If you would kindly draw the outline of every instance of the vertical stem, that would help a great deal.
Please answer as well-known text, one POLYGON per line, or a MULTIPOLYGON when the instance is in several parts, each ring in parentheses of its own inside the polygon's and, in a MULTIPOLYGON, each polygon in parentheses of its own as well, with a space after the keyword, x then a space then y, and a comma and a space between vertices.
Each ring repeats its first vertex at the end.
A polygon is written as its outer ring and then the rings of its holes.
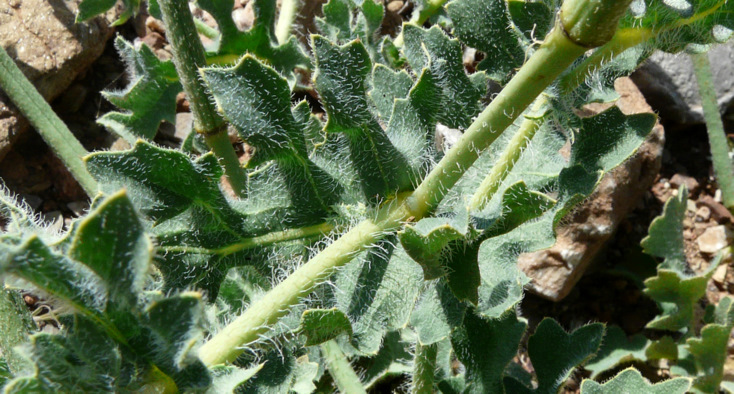
POLYGON ((728 142, 720 115, 713 78, 707 53, 691 54, 698 84, 711 151, 714 171, 721 191, 724 204, 729 211, 734 212, 734 174, 732 170, 732 162, 729 156, 728 142))
POLYGON ((282 44, 286 43, 291 35, 292 24, 294 23, 299 6, 299 0, 282 0, 278 19, 275 30, 275 34, 278 44, 282 44))
POLYGON ((198 73, 199 68, 206 66, 205 53, 197 33, 196 27, 187 1, 177 0, 159 0, 160 9, 167 29, 167 37, 172 46, 173 60, 181 82, 190 102, 191 107, 195 122, 194 126, 197 132, 205 136, 206 141, 216 156, 236 194, 240 197, 246 196, 247 177, 244 171, 240 166, 236 153, 227 140, 227 130, 225 122, 217 112, 198 73))
POLYGON ((429 345, 424 345, 417 343, 416 347, 412 380, 412 393, 417 394, 430 394, 434 392, 434 378, 436 361, 438 349, 438 345, 436 343, 429 345))
POLYGON ((352 394, 367 393, 359 378, 351 366, 345 355, 335 340, 330 340, 320 345, 321 350, 325 360, 326 366, 336 385, 341 393, 352 394))
POLYGON ((94 197, 99 189, 97 183, 88 171, 82 159, 88 153, 60 118, 55 114, 50 106, 23 74, 7 53, 4 48, 0 47, 0 86, 20 111, 29 121, 56 155, 60 159, 90 197, 94 197))
POLYGON ((491 200, 508 174, 509 174, 522 153, 533 138, 536 132, 544 122, 544 110, 548 103, 547 97, 541 94, 536 101, 529 115, 525 118, 498 160, 493 166, 489 174, 482 182, 472 197, 468 205, 469 211, 477 211, 483 209, 487 203, 491 200))
POLYGON ((13 348, 28 341, 28 335, 37 329, 20 294, 16 291, 0 288, 0 333, 0 349, 5 358, 12 373, 17 376, 23 372, 31 372, 33 367, 27 359, 17 354, 13 348))

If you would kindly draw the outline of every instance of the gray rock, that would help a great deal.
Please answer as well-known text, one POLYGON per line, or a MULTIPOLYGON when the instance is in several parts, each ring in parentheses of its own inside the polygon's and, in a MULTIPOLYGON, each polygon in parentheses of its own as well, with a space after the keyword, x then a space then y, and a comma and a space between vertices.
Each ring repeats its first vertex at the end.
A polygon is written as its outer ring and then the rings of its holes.
MULTIPOLYGON (((690 57, 687 53, 671 54, 656 52, 651 57, 640 69, 633 74, 632 78, 648 100, 664 119, 684 125, 699 124, 704 122, 698 87, 690 57)), ((708 53, 714 78, 720 111, 723 113, 732 110, 734 105, 734 42, 714 47, 708 53)))
MULTIPOLYGON (((88 67, 103 51, 106 42, 114 32, 109 23, 116 18, 113 12, 108 13, 107 17, 99 17, 85 23, 75 24, 74 21, 80 0, 67 1, 63 0, 0 0, 0 44, 4 47, 45 99, 50 101, 64 92, 78 75, 88 67)), ((0 93, 0 160, 5 155, 16 138, 29 127, 28 122, 22 117, 4 94, 0 93)))
MULTIPOLYGON (((657 124, 647 139, 633 156, 603 177, 596 191, 570 213, 556 228, 556 242, 551 248, 535 252, 520 254, 518 261, 519 266, 531 280, 528 290, 550 300, 557 301, 563 299, 578 281, 596 255, 611 237, 619 224, 635 206, 637 202, 651 185, 661 166, 664 135, 662 126, 657 124)), ((651 111, 640 92, 628 77, 617 80, 615 87, 622 97, 616 104, 624 114, 630 114, 651 111)), ((591 115, 604 109, 604 105, 590 105, 585 110, 585 115, 591 115)))

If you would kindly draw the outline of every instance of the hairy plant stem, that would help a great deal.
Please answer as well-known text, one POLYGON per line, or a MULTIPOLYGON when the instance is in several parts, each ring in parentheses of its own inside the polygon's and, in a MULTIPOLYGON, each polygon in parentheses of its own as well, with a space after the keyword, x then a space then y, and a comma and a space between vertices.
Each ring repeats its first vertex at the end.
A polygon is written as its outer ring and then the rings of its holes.
POLYGON ((530 113, 527 115, 499 158, 473 195, 468 204, 467 208, 471 211, 478 211, 484 208, 498 190, 505 178, 510 172, 521 155, 534 136, 537 130, 541 127, 545 120, 545 116, 548 103, 547 96, 541 94, 536 101, 530 113))
POLYGON ((213 365, 234 360, 242 351, 242 346, 254 342, 294 305, 333 273, 334 269, 349 262, 357 254, 366 249, 385 234, 395 230, 407 219, 418 220, 431 212, 440 202, 448 191, 474 162, 482 151, 492 143, 560 73, 587 49, 570 42, 562 30, 556 27, 529 60, 467 130, 463 136, 435 167, 413 193, 407 193, 383 205, 375 219, 364 220, 312 258, 250 307, 241 315, 202 346, 199 351, 199 356, 206 365, 213 365))
POLYGON ((37 131, 55 154, 61 160, 89 197, 94 197, 98 191, 97 183, 88 171, 82 159, 88 152, 75 137, 46 101, 24 75, 4 49, 0 47, 0 87, 8 96, 15 105, 37 131))
POLYGON ((195 122, 194 126, 196 131, 204 136, 207 143, 217 158, 236 195, 241 198, 246 196, 247 184, 247 177, 229 140, 225 122, 217 112, 198 73, 199 68, 206 66, 205 52, 198 36, 195 24, 187 2, 178 0, 159 0, 160 9, 167 32, 167 37, 172 47, 173 60, 181 82, 190 103, 195 122))
POLYGON ((327 368, 337 387, 341 393, 353 393, 357 394, 366 392, 359 378, 351 366, 345 355, 335 340, 330 340, 321 344, 320 346, 327 368))
POLYGON ((299 6, 299 0, 282 0, 279 12, 279 14, 275 29, 275 34, 278 44, 282 44, 286 43, 291 35, 292 26, 295 20, 299 6))
POLYGON ((430 394, 434 392, 434 376, 435 372, 438 347, 436 343, 429 345, 423 345, 417 342, 415 353, 412 380, 412 387, 411 392, 415 394, 430 394))
POLYGON ((37 330, 26 305, 19 292, 10 289, 0 288, 0 333, 0 350, 7 363, 10 370, 14 375, 19 376, 33 371, 33 364, 29 359, 18 354, 14 348, 27 342, 29 335, 37 330))
POLYGON ((713 78, 707 53, 690 54, 693 61, 694 70, 698 84, 710 146, 714 171, 718 183, 721 190, 724 205, 730 212, 734 212, 734 173, 732 169, 732 161, 729 155, 729 147, 719 110, 713 78))

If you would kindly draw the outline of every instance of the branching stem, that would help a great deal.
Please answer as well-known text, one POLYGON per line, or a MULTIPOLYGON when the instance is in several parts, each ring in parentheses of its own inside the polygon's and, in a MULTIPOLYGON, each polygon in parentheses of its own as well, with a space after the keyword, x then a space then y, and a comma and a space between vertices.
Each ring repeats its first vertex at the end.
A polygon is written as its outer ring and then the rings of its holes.
POLYGON ((20 111, 29 121, 56 155, 64 164, 85 191, 89 197, 94 197, 99 189, 97 183, 88 171, 82 159, 88 152, 75 137, 46 101, 24 75, 4 49, 0 47, 0 86, 20 111))
POLYGON ((254 342, 303 297, 332 274, 335 268, 347 263, 358 253, 366 249, 387 233, 393 231, 411 217, 417 220, 430 213, 440 202, 448 191, 474 162, 482 151, 492 143, 561 72, 587 49, 570 42, 560 29, 556 28, 551 32, 542 45, 503 90, 477 118, 457 143, 428 175, 415 191, 392 201, 382 207, 376 219, 363 221, 315 256, 274 288, 200 348, 199 356, 206 365, 213 365, 234 360, 242 351, 242 346, 254 342))
POLYGON ((160 8, 167 31, 167 37, 172 46, 173 60, 181 82, 190 103, 195 122, 195 130, 204 136, 207 143, 216 156, 237 196, 245 198, 247 187, 247 177, 229 140, 225 122, 217 112, 198 73, 199 68, 206 66, 205 52, 199 38, 193 17, 186 1, 174 0, 159 0, 160 8))

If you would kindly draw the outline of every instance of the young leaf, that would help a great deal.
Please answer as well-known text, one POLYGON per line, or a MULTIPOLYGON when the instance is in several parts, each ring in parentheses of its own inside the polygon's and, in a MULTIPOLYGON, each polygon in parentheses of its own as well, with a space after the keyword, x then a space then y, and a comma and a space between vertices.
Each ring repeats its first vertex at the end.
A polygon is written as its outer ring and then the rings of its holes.
POLYGON ((644 282, 645 286, 644 293, 657 302, 661 309, 662 313, 647 324, 647 328, 663 330, 676 331, 691 327, 693 323, 696 304, 705 294, 707 283, 713 273, 713 269, 719 264, 716 260, 711 264, 711 268, 703 275, 686 278, 682 278, 678 272, 660 269, 657 276, 648 279, 644 282))
POLYGON ((645 253, 664 259, 658 268, 671 270, 684 277, 688 276, 690 272, 687 263, 684 249, 683 228, 683 221, 685 217, 686 208, 686 204, 688 193, 685 186, 681 186, 677 195, 672 197, 665 203, 662 214, 654 219, 650 225, 648 235, 642 240, 641 245, 645 253))
POLYGON ((451 337, 451 341, 457 357, 467 368, 466 376, 467 386, 464 392, 473 393, 499 393, 504 392, 502 381, 505 368, 516 354, 518 346, 527 326, 527 322, 518 319, 515 313, 511 311, 496 319, 485 319, 470 312, 465 314, 463 324, 455 330, 451 337))
POLYGON ((325 310, 314 309, 308 310, 303 313, 298 331, 306 337, 305 346, 311 346, 320 344, 329 340, 334 339, 345 332, 350 338, 352 335, 352 326, 347 316, 342 312, 335 308, 325 310))
POLYGON ((697 392, 717 392, 724 376, 724 367, 726 362, 728 342, 734 325, 734 309, 731 296, 721 299, 715 310, 715 322, 704 326, 701 330, 700 337, 687 339, 686 348, 693 357, 698 375, 694 378, 692 389, 697 392))
POLYGON ((629 393, 668 394, 685 394, 691 386, 691 379, 683 378, 678 378, 672 379, 655 384, 652 384, 648 381, 636 370, 632 368, 628 368, 618 374, 613 378, 603 384, 587 379, 582 382, 581 389, 581 394, 600 394, 629 393))
MULTIPOLYGON (((555 393, 568 378, 575 367, 582 365, 597 353, 601 344, 604 332, 604 325, 599 323, 590 324, 577 329, 570 334, 566 333, 554 319, 546 318, 538 326, 534 334, 530 336, 528 343, 528 352, 532 363, 537 375, 538 387, 534 393, 555 393)), ((522 385, 518 382, 514 381, 514 385, 522 385)))
POLYGON ((136 48, 119 36, 115 42, 115 46, 126 64, 130 82, 127 88, 121 91, 104 91, 103 96, 114 105, 130 112, 109 112, 96 121, 117 134, 131 144, 135 143, 137 139, 153 140, 159 127, 160 122, 165 120, 175 125, 176 99, 177 94, 182 91, 174 65, 171 61, 161 61, 156 56, 146 45, 142 44, 136 48))
POLYGON ((402 231, 398 232, 398 237, 407 254, 423 268, 425 281, 441 277, 448 273, 446 258, 446 254, 452 252, 444 250, 454 241, 464 239, 469 235, 468 218, 468 213, 466 209, 459 209, 456 215, 452 217, 428 218, 422 219, 414 225, 406 225, 402 231))

